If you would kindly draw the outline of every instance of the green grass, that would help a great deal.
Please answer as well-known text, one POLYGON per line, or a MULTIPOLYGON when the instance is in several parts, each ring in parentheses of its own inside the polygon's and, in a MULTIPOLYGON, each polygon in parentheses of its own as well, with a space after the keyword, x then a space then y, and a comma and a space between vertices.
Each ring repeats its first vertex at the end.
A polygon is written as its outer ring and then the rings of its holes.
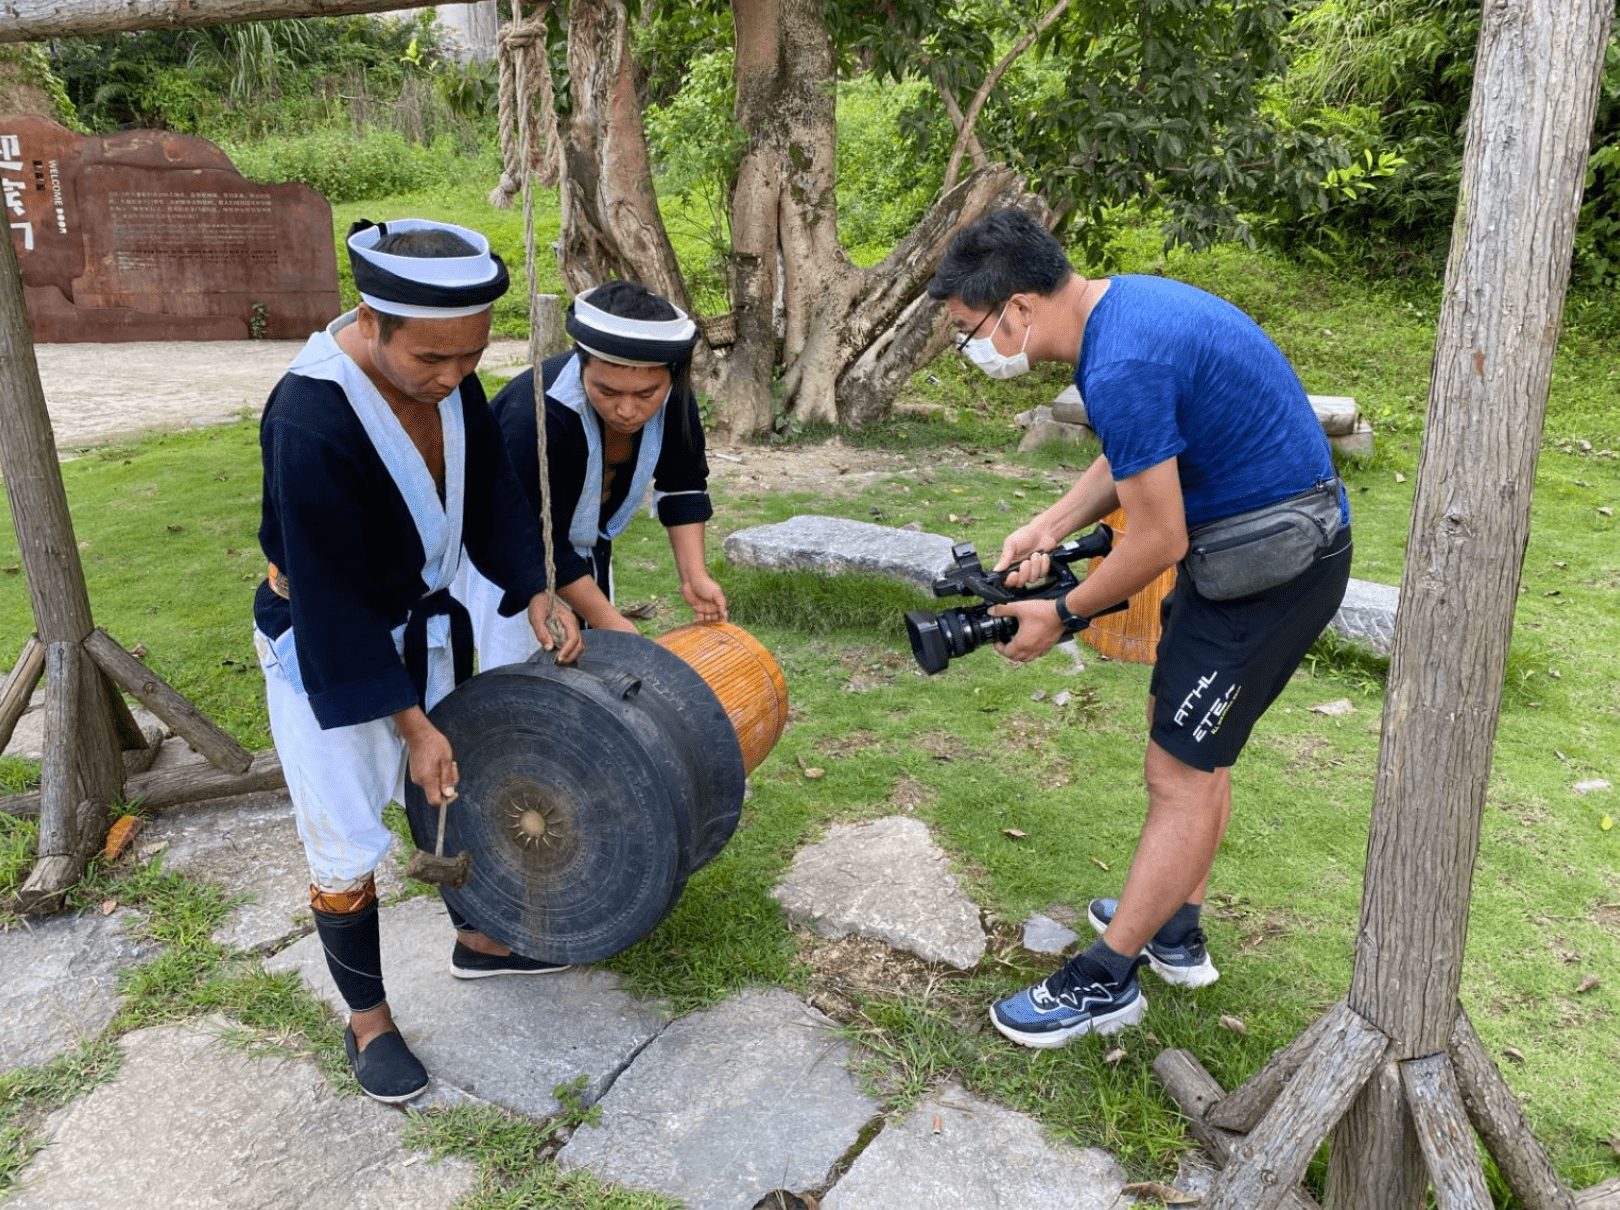
MULTIPOLYGON (((993 924, 989 957, 966 975, 914 967, 915 980, 853 992, 837 1015, 866 1053, 861 1072, 894 1109, 908 1106, 945 1076, 1036 1116, 1057 1136, 1111 1148, 1135 1176, 1164 1175, 1187 1144, 1179 1117, 1149 1069, 1158 1045, 1187 1046, 1228 1087, 1242 1081, 1348 987, 1377 760, 1386 664, 1324 640, 1261 724, 1234 777, 1236 804, 1205 919, 1224 978, 1196 994, 1150 982, 1147 1027, 1118 1038, 1041 1054, 1013 1047, 986 1029, 985 1006, 1051 968, 1018 948, 1018 925, 1029 913, 1117 892, 1141 823, 1145 667, 1089 657, 1082 672, 1062 653, 1016 668, 981 650, 929 679, 913 667, 899 615, 925 602, 913 589, 852 577, 834 580, 729 567, 718 555, 727 532, 809 511, 924 528, 988 550, 1067 487, 1092 451, 1073 447, 1015 456, 1012 414, 1055 395, 1061 375, 993 384, 945 357, 917 377, 905 402, 937 406, 841 439, 905 454, 902 469, 875 482, 767 495, 735 479, 717 490, 709 552, 739 621, 773 652, 790 686, 791 725, 758 771, 736 835, 651 938, 609 962, 637 993, 687 1012, 752 985, 779 984, 816 998, 827 990, 815 964, 829 944, 788 925, 770 894, 797 849, 836 823, 909 812, 926 821, 993 924), (1310 707, 1344 697, 1354 713, 1327 717, 1310 707), (1246 1035, 1221 1027, 1222 1014, 1242 1019, 1246 1035)), ((1594 319, 1572 332, 1559 353, 1476 873, 1462 999, 1565 1179, 1580 1187, 1620 1173, 1609 1139, 1620 1094, 1620 830, 1600 826, 1617 812, 1614 792, 1575 793, 1575 782, 1614 776, 1620 638, 1614 509, 1620 506, 1612 384, 1620 370, 1594 319)), ((251 748, 269 743, 248 634, 252 590, 260 574, 256 426, 246 422, 103 449, 63 467, 96 619, 251 748)), ((1162 270, 1219 291, 1262 318, 1293 358, 1309 391, 1356 395, 1379 426, 1377 455, 1343 467, 1355 512, 1356 576, 1399 582, 1413 496, 1436 308, 1420 294, 1316 277, 1272 258, 1228 250, 1164 259, 1145 242, 1126 261, 1136 271, 1162 270)), ((224 898, 156 871, 95 875, 84 896, 137 904, 162 954, 128 977, 129 1002, 113 1030, 225 1011, 266 1041, 318 1058, 342 1088, 335 1021, 304 989, 207 940, 224 898)), ((478 1206, 651 1207, 657 1201, 563 1177, 543 1161, 552 1127, 460 1111, 423 1120, 413 1145, 465 1153, 483 1164, 478 1206)), ((659 597, 685 620, 663 534, 643 517, 617 543, 620 592, 626 601, 659 597)), ((10 525, 0 525, 1 661, 10 661, 32 625, 10 525)), ((83 1085, 68 1079, 59 1093, 0 1083, 0 1105, 24 1146, 41 1107, 83 1085)), ((15 872, 32 844, 31 825, 0 817, 0 865, 15 872)), ((28 762, 0 761, 0 780, 19 789, 35 775, 28 762)), ((370 218, 430 209, 422 203, 365 207, 370 218)), ((464 200, 447 216, 490 228, 464 200)))

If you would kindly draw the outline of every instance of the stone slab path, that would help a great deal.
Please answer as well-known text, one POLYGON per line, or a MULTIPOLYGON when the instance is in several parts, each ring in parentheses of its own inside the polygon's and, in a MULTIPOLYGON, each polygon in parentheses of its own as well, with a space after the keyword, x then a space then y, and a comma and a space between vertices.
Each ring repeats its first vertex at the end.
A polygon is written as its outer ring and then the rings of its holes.
MULTIPOLYGON (((396 896, 380 913, 389 997, 403 1031, 434 1077, 412 1109, 483 1103, 548 1123, 564 1108, 552 1092, 584 1074, 583 1105, 600 1104, 600 1123, 576 1129, 555 1162, 624 1186, 661 1193, 694 1210, 749 1210, 774 1190, 819 1192, 826 1210, 852 1210, 920 1204, 991 1210, 1036 1204, 1092 1210, 1122 1206, 1123 1173, 1110 1157, 1045 1141, 1038 1122, 950 1086, 892 1121, 854 1075, 858 1055, 827 1018, 784 988, 756 988, 679 1019, 628 994, 615 974, 587 967, 531 978, 457 980, 448 969, 453 932, 438 898, 396 896)), ((407 1114, 365 1099, 347 1079, 329 1085, 311 1060, 263 1053, 263 1036, 218 1017, 132 1031, 121 1037, 119 1074, 53 1113, 39 1129, 43 1143, 7 1204, 32 1210, 137 1210, 157 1206, 272 1207, 313 1205, 448 1208, 474 1187, 475 1169, 461 1160, 435 1164, 400 1143, 407 1114)), ((337 1012, 341 1008, 307 914, 307 877, 285 794, 257 794, 167 811, 141 834, 136 850, 195 880, 247 893, 218 934, 223 943, 262 957, 266 971, 294 973, 337 1012)), ((120 1006, 117 972, 158 956, 156 946, 139 938, 140 913, 120 908, 36 922, 0 934, 0 1071, 38 1065, 103 1033, 120 1006)), ((817 849, 818 860, 851 841, 907 899, 954 918, 955 939, 932 938, 895 908, 858 894, 871 872, 845 880, 849 902, 817 901, 862 933, 917 952, 956 953, 969 966, 984 949, 977 908, 963 893, 922 822, 898 817, 834 831, 817 849)), ((385 884, 403 886, 389 860, 385 884)))

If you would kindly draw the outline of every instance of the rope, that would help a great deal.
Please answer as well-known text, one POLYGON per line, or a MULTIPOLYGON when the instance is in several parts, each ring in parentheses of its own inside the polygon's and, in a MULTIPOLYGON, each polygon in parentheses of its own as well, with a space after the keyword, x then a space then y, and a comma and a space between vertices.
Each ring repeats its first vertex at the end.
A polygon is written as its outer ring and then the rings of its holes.
MULTIPOLYGON (((541 5, 534 15, 524 20, 518 0, 513 0, 513 17, 499 37, 498 119, 503 165, 500 180, 487 199, 496 208, 507 209, 524 186, 525 177, 536 167, 528 149, 538 145, 550 146, 544 133, 556 127, 547 49, 546 3, 541 5), (525 87, 530 73, 538 77, 537 97, 525 87), (536 114, 534 100, 538 99, 541 111, 536 114)), ((554 184, 555 171, 542 172, 543 184, 554 184)))
MULTIPOLYGON (((535 237, 533 211, 534 167, 531 157, 532 105, 525 107, 529 117, 517 132, 524 218, 526 279, 529 296, 529 354, 537 429, 540 512, 549 603, 546 624, 556 642, 561 644, 566 636, 559 617, 560 599, 557 593, 550 491, 545 400, 540 371, 541 360, 538 294, 535 288, 535 237)), ((544 22, 538 15, 526 22, 522 20, 520 0, 513 0, 513 22, 502 38, 502 105, 503 153, 506 144, 508 103, 506 97, 507 63, 511 63, 514 93, 527 98, 527 72, 538 45, 544 53, 544 22)), ((510 172, 503 172, 503 188, 510 172)))

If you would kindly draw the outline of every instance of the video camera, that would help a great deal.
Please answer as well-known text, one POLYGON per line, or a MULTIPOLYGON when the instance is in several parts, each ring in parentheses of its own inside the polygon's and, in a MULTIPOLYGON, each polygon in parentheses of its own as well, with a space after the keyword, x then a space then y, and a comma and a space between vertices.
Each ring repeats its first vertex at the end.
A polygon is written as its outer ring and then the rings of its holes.
MULTIPOLYGON (((1084 536, 1064 543, 1049 552, 1053 565, 1048 579, 1038 586, 1015 590, 1004 585, 1007 572, 984 571, 973 544, 955 544, 952 549, 954 568, 934 581, 932 589, 934 596, 971 595, 981 597, 985 604, 944 610, 937 614, 924 610, 907 611, 905 621, 914 657, 922 669, 931 676, 945 669, 950 659, 967 654, 985 643, 1003 643, 1013 638, 1019 625, 1016 617, 990 616, 990 605, 1029 599, 1053 599, 1064 596, 1081 582, 1069 565, 1075 561, 1105 556, 1112 550, 1113 530, 1101 524, 1084 536)), ((1123 601, 1100 613, 1114 612, 1125 607, 1123 601)))

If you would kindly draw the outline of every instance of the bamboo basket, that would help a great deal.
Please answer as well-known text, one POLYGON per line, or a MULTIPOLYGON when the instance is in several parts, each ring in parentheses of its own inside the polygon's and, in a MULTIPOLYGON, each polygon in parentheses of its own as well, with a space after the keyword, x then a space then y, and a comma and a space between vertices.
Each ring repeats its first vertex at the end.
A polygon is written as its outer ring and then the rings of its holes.
MULTIPOLYGON (((1130 600, 1126 610, 1094 618, 1081 634, 1082 638, 1102 655, 1130 662, 1154 663, 1161 630, 1161 605, 1176 583, 1176 568, 1172 566, 1130 600)), ((1101 520, 1118 534, 1126 532, 1127 522, 1124 510, 1117 509, 1101 520)), ((1092 560, 1087 572, 1094 571, 1100 560, 1092 560)))
POLYGON ((784 677, 770 653, 748 632, 728 622, 693 623, 670 631, 654 640, 692 667, 713 690, 733 725, 742 751, 745 775, 751 773, 767 756, 783 732, 787 720, 788 700, 784 677))

